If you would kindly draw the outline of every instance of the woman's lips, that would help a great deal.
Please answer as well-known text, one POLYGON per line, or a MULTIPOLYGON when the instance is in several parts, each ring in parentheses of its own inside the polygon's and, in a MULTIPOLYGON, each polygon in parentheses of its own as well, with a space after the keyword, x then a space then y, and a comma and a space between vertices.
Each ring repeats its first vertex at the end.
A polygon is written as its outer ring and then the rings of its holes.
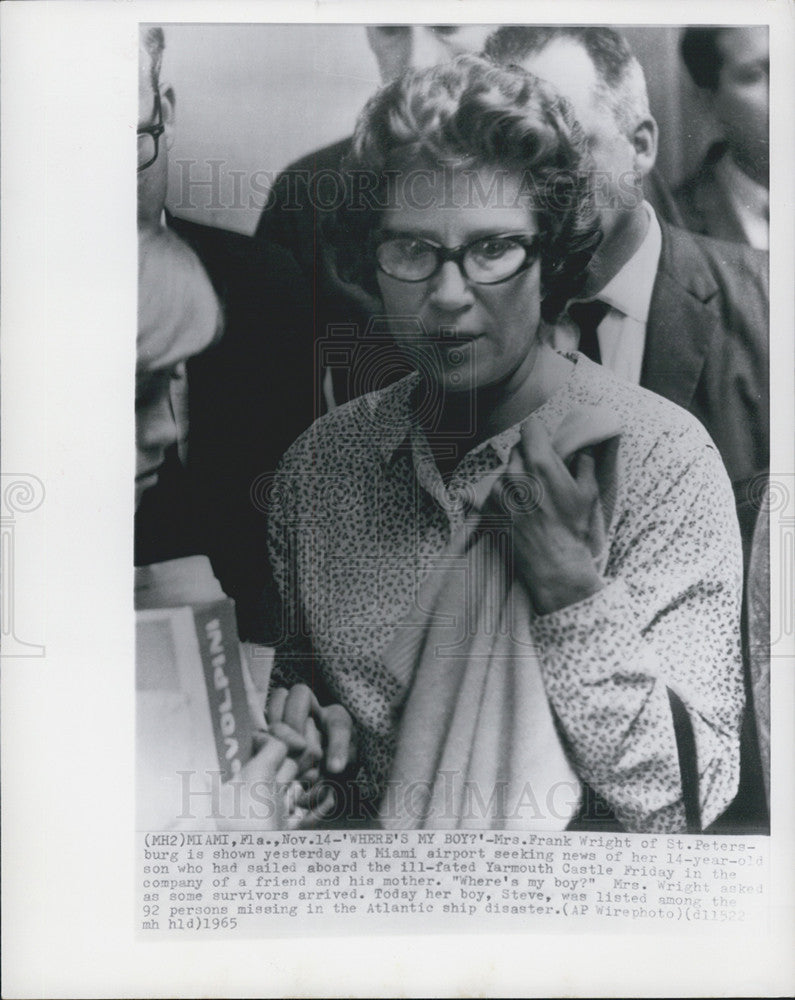
POLYGON ((461 350, 483 338, 486 334, 482 331, 475 332, 461 331, 452 332, 448 331, 417 340, 414 344, 405 344, 404 347, 425 353, 429 351, 445 353, 461 350))
POLYGON ((449 344, 454 346, 471 342, 478 339, 483 336, 483 332, 477 332, 457 331, 453 333, 446 333, 438 338, 438 342, 444 345, 449 344))

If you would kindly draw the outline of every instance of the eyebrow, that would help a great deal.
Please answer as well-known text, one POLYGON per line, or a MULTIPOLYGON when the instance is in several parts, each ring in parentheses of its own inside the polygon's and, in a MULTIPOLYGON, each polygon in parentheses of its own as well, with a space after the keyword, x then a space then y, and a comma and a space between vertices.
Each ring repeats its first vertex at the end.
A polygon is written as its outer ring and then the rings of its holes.
MULTIPOLYGON (((493 226, 474 230, 467 234, 467 238, 459 245, 465 245, 483 238, 496 237, 522 236, 530 238, 539 235, 538 231, 531 231, 527 228, 519 228, 495 229, 493 226)), ((412 237, 435 243, 440 246, 445 246, 434 231, 425 231, 413 228, 404 230, 391 227, 382 227, 377 232, 381 235, 401 237, 412 237)))

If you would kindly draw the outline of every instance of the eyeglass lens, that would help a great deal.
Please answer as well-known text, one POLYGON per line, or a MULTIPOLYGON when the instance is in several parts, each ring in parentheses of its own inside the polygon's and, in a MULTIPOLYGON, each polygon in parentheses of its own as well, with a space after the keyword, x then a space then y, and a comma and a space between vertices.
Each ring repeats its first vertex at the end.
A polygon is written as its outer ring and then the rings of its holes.
MULTIPOLYGON (((480 283, 492 283, 507 278, 520 269, 527 259, 528 251, 524 245, 511 238, 499 237, 488 237, 473 243, 465 249, 461 262, 465 274, 470 280, 480 283)), ((412 237, 396 237, 381 243, 377 249, 378 262, 382 270, 399 280, 420 281, 430 278, 442 265, 443 251, 434 245, 412 237)))

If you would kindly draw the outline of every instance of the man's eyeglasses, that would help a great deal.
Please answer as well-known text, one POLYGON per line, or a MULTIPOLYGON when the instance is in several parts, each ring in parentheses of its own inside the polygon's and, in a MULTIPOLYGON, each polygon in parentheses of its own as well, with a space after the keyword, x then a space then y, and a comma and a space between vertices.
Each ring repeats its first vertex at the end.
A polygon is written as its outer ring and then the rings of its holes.
POLYGON ((391 235, 383 233, 377 236, 376 257, 378 268, 387 275, 397 280, 414 283, 430 280, 448 260, 455 262, 467 279, 474 283, 488 285, 504 282, 530 267, 538 258, 539 236, 499 234, 483 237, 461 246, 448 248, 425 239, 408 235, 391 235))
POLYGON ((137 169, 138 173, 153 164, 157 158, 159 149, 159 139, 165 130, 162 120, 162 112, 159 94, 155 92, 154 111, 155 124, 137 129, 138 164, 137 169))

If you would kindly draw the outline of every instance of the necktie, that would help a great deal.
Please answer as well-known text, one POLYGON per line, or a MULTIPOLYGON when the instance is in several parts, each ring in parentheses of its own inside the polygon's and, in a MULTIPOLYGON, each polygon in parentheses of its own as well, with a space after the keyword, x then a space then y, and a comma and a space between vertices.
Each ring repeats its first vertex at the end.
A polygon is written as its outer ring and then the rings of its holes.
POLYGON ((601 357, 597 335, 597 328, 610 307, 599 299, 585 302, 574 302, 568 308, 568 313, 570 317, 580 329, 579 351, 587 357, 597 363, 601 363, 601 357))

